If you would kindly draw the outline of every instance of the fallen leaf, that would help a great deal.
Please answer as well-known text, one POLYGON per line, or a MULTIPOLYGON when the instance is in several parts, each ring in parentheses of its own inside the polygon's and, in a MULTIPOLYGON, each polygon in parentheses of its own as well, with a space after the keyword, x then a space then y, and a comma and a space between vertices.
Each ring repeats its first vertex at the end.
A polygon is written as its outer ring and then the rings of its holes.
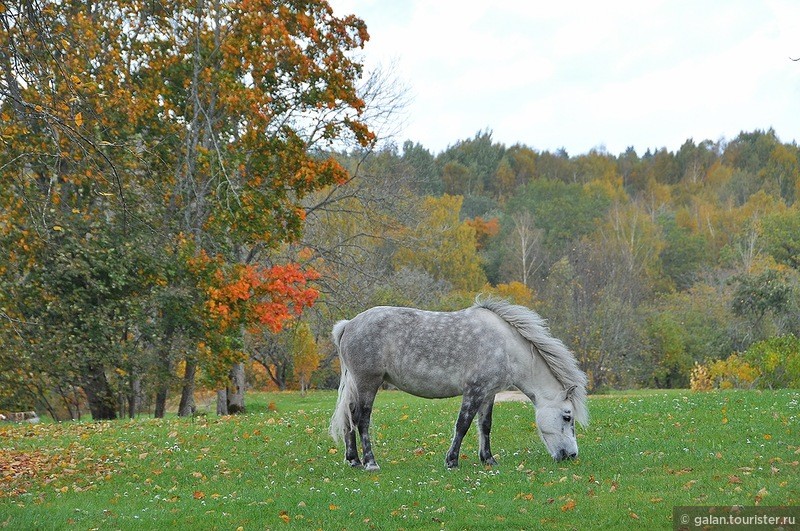
POLYGON ((83 121, 82 114, 83 113, 79 112, 74 116, 75 124, 79 127, 81 127, 83 125, 83 121))
POLYGON ((560 507, 562 512, 566 512, 572 510, 576 507, 576 501, 572 499, 568 499, 566 503, 560 507))
POLYGON ((629 511, 629 515, 632 519, 636 520, 639 520, 639 516, 635 513, 631 511, 630 513, 629 511))
POLYGON ((728 477, 728 482, 732 484, 737 484, 742 483, 742 481, 740 477, 736 475, 732 475, 728 477))
POLYGON ((287 512, 285 511, 280 511, 279 516, 279 518, 285 522, 285 523, 289 523, 291 519, 287 512))
POLYGON ((206 498, 205 497, 205 493, 202 491, 194 491, 193 496, 194 499, 198 499, 198 500, 206 498))

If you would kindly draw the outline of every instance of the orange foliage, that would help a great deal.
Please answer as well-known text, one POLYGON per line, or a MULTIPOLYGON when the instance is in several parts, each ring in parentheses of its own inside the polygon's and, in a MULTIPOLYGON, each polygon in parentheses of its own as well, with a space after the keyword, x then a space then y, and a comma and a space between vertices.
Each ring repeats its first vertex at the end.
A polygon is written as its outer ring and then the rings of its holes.
MULTIPOLYGON (((276 265, 268 268, 254 265, 237 265, 222 267, 221 259, 215 260, 214 269, 209 282, 205 289, 207 295, 206 308, 221 332, 244 326, 258 324, 266 327, 274 333, 279 332, 288 321, 301 314, 303 309, 312 306, 319 294, 315 288, 309 286, 308 283, 319 278, 319 274, 313 269, 303 269, 297 264, 276 265)), ((203 253, 197 259, 203 261, 203 253)), ((208 260, 207 264, 211 266, 212 262, 208 260)))
POLYGON ((482 291, 484 293, 494 295, 513 303, 529 307, 534 307, 534 298, 531 289, 520 282, 513 281, 507 284, 499 284, 493 288, 487 284, 482 291))
POLYGON ((475 229, 476 233, 476 249, 482 249, 488 240, 499 233, 500 227, 498 218, 493 218, 486 220, 479 216, 478 216, 473 219, 464 221, 467 225, 475 229))

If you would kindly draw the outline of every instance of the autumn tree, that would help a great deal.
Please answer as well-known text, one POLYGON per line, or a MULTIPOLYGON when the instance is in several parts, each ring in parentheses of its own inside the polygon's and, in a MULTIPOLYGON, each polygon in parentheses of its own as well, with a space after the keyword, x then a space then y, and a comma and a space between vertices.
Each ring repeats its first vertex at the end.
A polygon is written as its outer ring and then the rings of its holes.
MULTIPOLYGON (((200 326, 172 327, 173 333, 192 334, 187 353, 184 394, 189 395, 198 362, 207 374, 219 375, 218 366, 237 361, 236 344, 245 324, 254 318, 277 330, 285 321, 282 316, 305 307, 310 299, 294 300, 279 287, 309 280, 315 273, 270 262, 270 253, 283 243, 299 238, 304 220, 303 197, 324 186, 345 181, 349 176, 338 162, 320 151, 342 145, 369 145, 374 137, 362 119, 366 105, 357 92, 363 68, 351 56, 368 38, 364 22, 352 16, 337 18, 325 1, 178 1, 165 4, 69 1, 63 2, 5 2, 0 16, 4 30, 0 35, 0 110, 2 117, 3 230, 19 269, 6 271, 12 289, 3 301, 10 318, 33 337, 37 317, 12 303, 28 269, 53 252, 54 226, 73 235, 74 219, 96 219, 97 231, 150 231, 146 247, 155 257, 170 256, 193 261, 194 267, 171 268, 191 275, 184 284, 197 295, 205 314, 200 326), (183 246, 193 252, 175 252, 183 246)), ((176 281, 168 275, 153 275, 156 285, 176 281)), ((146 313, 157 316, 162 310, 151 307, 146 313)), ((192 409, 188 399, 181 412, 192 409)))
POLYGON ((395 254, 394 261, 397 268, 409 267, 426 270, 433 278, 449 281, 457 291, 478 291, 485 282, 485 275, 481 267, 480 258, 476 251, 476 231, 468 223, 459 221, 462 197, 445 195, 439 198, 430 197, 424 200, 422 208, 422 217, 416 226, 409 229, 411 247, 399 249, 395 254))
POLYGON ((295 327, 293 341, 293 350, 294 372, 299 384, 301 395, 304 396, 309 388, 312 374, 316 371, 320 363, 320 357, 315 340, 308 324, 301 322, 295 327))

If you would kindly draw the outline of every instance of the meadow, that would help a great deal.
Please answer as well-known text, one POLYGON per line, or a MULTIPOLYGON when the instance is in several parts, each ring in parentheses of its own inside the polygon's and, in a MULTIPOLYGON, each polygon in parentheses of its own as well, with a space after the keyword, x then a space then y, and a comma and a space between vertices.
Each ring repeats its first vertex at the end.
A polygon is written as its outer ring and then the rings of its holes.
POLYGON ((344 465, 342 447, 335 446, 326 431, 335 400, 335 392, 249 394, 248 414, 238 416, 153 419, 37 424, 0 424, 0 528, 19 529, 407 529, 671 529, 673 505, 800 505, 800 391, 780 391, 641 391, 590 396, 591 425, 577 429, 581 455, 574 461, 556 463, 548 456, 536 433, 532 405, 518 402, 497 403, 494 413, 493 448, 499 464, 488 469, 479 463, 474 425, 464 442, 460 468, 445 470, 444 459, 459 406, 458 399, 431 401, 388 390, 379 393, 373 417, 373 445, 382 470, 372 473, 344 465))

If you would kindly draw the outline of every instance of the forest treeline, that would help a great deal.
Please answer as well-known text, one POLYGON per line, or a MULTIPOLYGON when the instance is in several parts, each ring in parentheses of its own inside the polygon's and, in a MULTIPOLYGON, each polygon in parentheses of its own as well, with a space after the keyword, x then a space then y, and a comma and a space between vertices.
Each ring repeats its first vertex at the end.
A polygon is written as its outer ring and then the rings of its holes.
POLYGON ((355 58, 370 35, 356 16, 336 17, 325 0, 247 0, 220 2, 177 0, 167 3, 64 0, 3 2, 0 19, 0 409, 45 411, 56 419, 79 418, 88 409, 97 420, 148 411, 162 417, 170 406, 187 416, 196 410, 196 388, 215 391, 218 414, 242 412, 247 387, 332 388, 338 384, 337 359, 328 336, 333 323, 380 303, 449 311, 470 305, 478 292, 501 296, 537 310, 579 358, 595 391, 613 387, 799 386, 800 163, 797 145, 782 143, 773 130, 746 132, 729 141, 687 141, 680 149, 610 154, 600 149, 576 156, 496 143, 488 130, 458 141, 438 154, 410 140, 401 146, 378 144, 375 132, 403 103, 382 71, 367 73, 355 58))
POLYGON ((368 218, 369 195, 339 215, 308 218, 308 246, 329 245, 332 233, 343 239, 342 254, 355 253, 353 273, 334 275, 346 281, 361 274, 357 288, 333 288, 329 291, 358 293, 359 301, 353 310, 376 304, 405 304, 434 309, 455 309, 468 304, 477 291, 496 293, 532 307, 549 320, 552 331, 576 352, 595 390, 616 387, 688 387, 696 364, 705 365, 709 386, 800 386, 800 294, 798 283, 800 271, 800 151, 795 144, 783 144, 773 130, 743 132, 730 141, 686 141, 675 153, 663 148, 639 154, 631 148, 616 156, 597 149, 577 156, 536 150, 522 144, 508 146, 493 142, 490 131, 481 132, 436 154, 413 142, 346 161, 364 180, 380 183, 377 195, 393 192, 392 210, 382 209, 379 221, 368 218), (355 224, 352 217, 363 208, 364 221, 355 224))

